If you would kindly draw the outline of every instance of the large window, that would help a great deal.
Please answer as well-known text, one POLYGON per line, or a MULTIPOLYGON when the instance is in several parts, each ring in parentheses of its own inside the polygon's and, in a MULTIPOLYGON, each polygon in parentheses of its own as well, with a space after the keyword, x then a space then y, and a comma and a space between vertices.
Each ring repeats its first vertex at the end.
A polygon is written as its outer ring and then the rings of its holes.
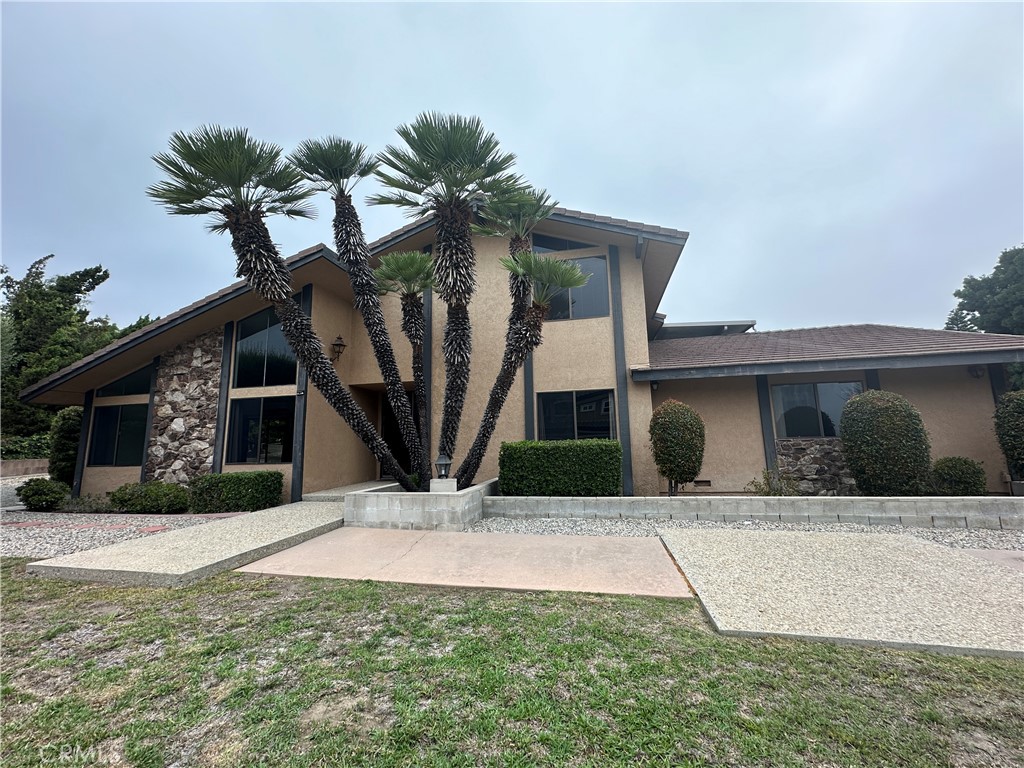
POLYGON ((149 394, 153 367, 150 365, 97 389, 95 393, 96 397, 107 397, 149 394))
POLYGON ((231 401, 228 440, 227 463, 254 463, 271 464, 291 462, 294 427, 295 397, 290 397, 235 399, 231 401))
POLYGON ((571 240, 534 233, 532 236, 532 250, 536 253, 547 253, 560 251, 584 249, 597 247, 595 245, 571 240))
POLYGON ((772 404, 774 415, 776 437, 838 437, 842 408, 850 398, 862 392, 862 384, 858 381, 847 382, 836 382, 775 385, 771 387, 772 404))
POLYGON ((552 299, 548 317, 552 320, 577 319, 608 316, 609 312, 608 275, 607 261, 604 256, 573 259, 585 275, 589 275, 589 279, 583 287, 570 289, 560 292, 552 299))
POLYGON ((280 322, 272 307, 238 322, 235 351, 234 386, 238 388, 285 385, 295 384, 296 380, 296 359, 281 331, 280 322))
POLYGON ((142 466, 146 439, 145 429, 147 417, 148 404, 137 405, 103 406, 94 408, 91 440, 89 454, 89 466, 142 466))
POLYGON ((538 412, 539 440, 563 440, 597 438, 615 438, 614 397, 612 390, 542 393, 538 394, 538 412))

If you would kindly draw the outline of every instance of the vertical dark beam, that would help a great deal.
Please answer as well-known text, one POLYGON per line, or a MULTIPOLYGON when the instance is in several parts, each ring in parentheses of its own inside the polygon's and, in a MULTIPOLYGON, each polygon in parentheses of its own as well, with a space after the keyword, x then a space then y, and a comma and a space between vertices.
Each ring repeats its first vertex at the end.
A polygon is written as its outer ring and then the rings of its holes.
POLYGON ((766 467, 771 470, 777 469, 777 457, 774 434, 774 428, 771 411, 769 388, 766 375, 759 375, 755 377, 764 448, 766 467))
POLYGON ((616 378, 616 400, 619 426, 618 435, 622 447, 623 459, 623 496, 633 496, 633 471, 628 397, 630 382, 626 366, 619 248, 614 245, 609 245, 609 272, 611 284, 611 300, 616 378))
POLYGON ((211 472, 215 474, 221 473, 222 469, 224 452, 226 420, 231 373, 231 355, 234 330, 234 324, 231 320, 224 325, 222 352, 220 388, 217 410, 214 451, 211 472))
MULTIPOLYGON (((426 391, 425 406, 425 422, 429 433, 432 432, 431 425, 431 419, 433 392, 432 362, 433 342, 432 323, 433 311, 432 291, 426 290, 423 297, 424 305, 424 316, 425 328, 423 350, 423 373, 426 391)), ((424 448, 427 452, 433 467, 432 447, 429 440, 424 448)))
POLYGON ((524 392, 524 436, 526 440, 535 440, 535 403, 533 354, 529 353, 524 364, 523 372, 524 392))
POLYGON ((878 369, 866 369, 864 372, 866 384, 868 390, 881 390, 879 374, 878 369))
POLYGON ((94 394, 94 390, 89 390, 85 395, 79 443, 73 481, 72 496, 76 498, 80 496, 90 429, 94 394))
MULTIPOLYGON (((302 500, 306 414, 308 379, 308 374, 304 366, 298 364, 297 373, 292 458, 292 471, 290 500, 294 503, 302 500)), ((313 288, 312 284, 307 284, 302 287, 300 302, 302 310, 310 318, 312 314, 312 304, 313 288)))
POLYGON ((988 364, 987 369, 994 403, 998 404, 999 400, 1008 390, 1004 365, 998 364, 988 364))
POLYGON ((154 410, 154 404, 157 382, 157 378, 160 362, 160 357, 158 356, 153 359, 152 365, 153 369, 151 375, 148 404, 144 435, 146 440, 142 466, 140 470, 140 482, 146 482, 146 468, 148 461, 154 410))

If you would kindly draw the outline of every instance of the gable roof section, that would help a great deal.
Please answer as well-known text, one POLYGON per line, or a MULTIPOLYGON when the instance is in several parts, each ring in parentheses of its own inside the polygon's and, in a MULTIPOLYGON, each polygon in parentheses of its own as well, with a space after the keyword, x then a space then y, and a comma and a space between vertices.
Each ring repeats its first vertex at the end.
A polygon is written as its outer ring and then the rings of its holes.
POLYGON ((1024 336, 923 329, 871 324, 859 324, 705 337, 656 340, 649 343, 649 365, 631 369, 632 378, 638 381, 877 368, 891 368, 1024 362, 1024 336))

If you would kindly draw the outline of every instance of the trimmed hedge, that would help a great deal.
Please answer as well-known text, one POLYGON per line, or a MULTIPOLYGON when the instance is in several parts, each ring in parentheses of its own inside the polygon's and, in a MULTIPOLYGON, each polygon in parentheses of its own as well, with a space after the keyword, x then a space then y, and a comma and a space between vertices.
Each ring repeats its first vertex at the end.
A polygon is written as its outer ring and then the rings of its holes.
POLYGON ((60 410, 52 420, 49 436, 50 443, 48 472, 51 478, 71 485, 74 480, 83 411, 83 407, 73 406, 60 410))
POLYGON ((659 473, 673 484, 685 485, 695 480, 701 469, 705 447, 705 425, 698 413, 689 406, 669 398, 655 409, 649 424, 649 432, 651 448, 659 473))
POLYGON ((994 415, 996 435, 1001 449, 1005 457, 1012 476, 1016 479, 1024 478, 1024 391, 1013 391, 1003 395, 1000 399, 994 415))
POLYGON ((109 501, 111 508, 133 514, 179 514, 187 512, 189 507, 189 491, 184 487, 176 484, 150 481, 143 483, 129 483, 121 486, 109 494, 109 501))
POLYGON ((283 489, 283 474, 278 471, 253 471, 203 475, 190 482, 190 509, 193 513, 202 514, 259 510, 281 505, 283 489))
POLYGON ((7 460, 14 460, 48 458, 50 447, 50 436, 48 432, 27 437, 15 436, 5 437, 0 443, 0 459, 7 460))
POLYGON ((43 478, 32 478, 16 488, 16 494, 29 510, 35 512, 56 510, 69 496, 71 490, 68 485, 62 482, 43 478))
POLYGON ((501 493, 506 496, 578 496, 591 497, 620 495, 622 484, 622 449, 619 441, 603 439, 505 442, 501 446, 499 456, 499 482, 501 493))
POLYGON ((843 409, 841 419, 842 450, 860 493, 867 496, 912 496, 927 493, 930 484, 931 466, 929 439, 918 411, 903 396, 887 391, 869 390, 848 400, 843 409))
POLYGON ((932 474, 935 494, 942 496, 982 496, 987 494, 987 484, 985 472, 981 463, 967 457, 956 456, 939 458, 935 461, 932 474))

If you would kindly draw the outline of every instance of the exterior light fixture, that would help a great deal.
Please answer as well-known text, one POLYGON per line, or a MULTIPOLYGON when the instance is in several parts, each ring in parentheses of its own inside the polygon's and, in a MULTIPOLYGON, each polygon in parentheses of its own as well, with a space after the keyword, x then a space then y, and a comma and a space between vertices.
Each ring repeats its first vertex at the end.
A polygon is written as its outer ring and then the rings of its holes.
POLYGON ((332 352, 331 361, 336 362, 340 357, 344 351, 347 345, 339 334, 331 345, 332 352))
POLYGON ((984 377, 985 371, 984 367, 980 365, 972 365, 968 367, 968 373, 971 377, 976 379, 980 379, 984 377))
POLYGON ((657 380, 652 380, 651 383, 651 390, 655 392, 659 390, 660 382, 657 380))
POLYGON ((449 475, 449 471, 452 464, 451 458, 444 453, 440 453, 436 460, 435 464, 437 471, 438 479, 447 479, 449 475))

